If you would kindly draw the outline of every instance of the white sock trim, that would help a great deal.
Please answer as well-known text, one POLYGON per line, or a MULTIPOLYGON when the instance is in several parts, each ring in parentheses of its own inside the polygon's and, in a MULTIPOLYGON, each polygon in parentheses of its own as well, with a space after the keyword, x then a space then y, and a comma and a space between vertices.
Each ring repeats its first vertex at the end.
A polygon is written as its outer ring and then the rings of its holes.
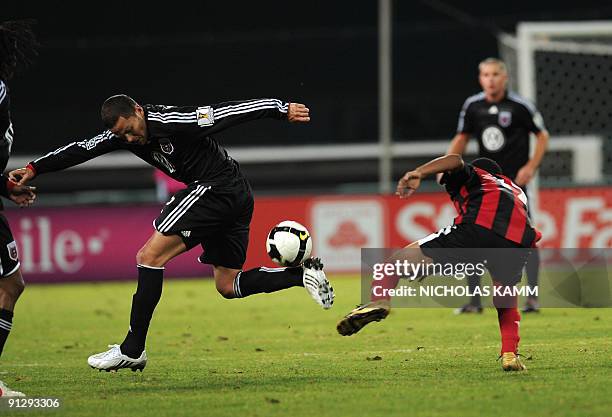
POLYGON ((242 271, 240 271, 236 276, 233 283, 233 287, 234 293, 236 297, 241 298, 243 297, 241 293, 240 286, 240 277, 242 273, 242 271))
POLYGON ((164 267, 158 267, 150 266, 142 264, 137 264, 137 267, 140 268, 144 268, 158 270, 163 270, 166 268, 164 267))

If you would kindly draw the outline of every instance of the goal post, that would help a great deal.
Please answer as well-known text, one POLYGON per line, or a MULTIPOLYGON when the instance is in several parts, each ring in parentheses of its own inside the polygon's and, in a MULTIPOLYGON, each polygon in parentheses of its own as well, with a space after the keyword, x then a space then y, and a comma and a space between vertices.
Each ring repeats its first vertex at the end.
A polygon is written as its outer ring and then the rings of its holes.
MULTIPOLYGON (((510 75, 510 88, 535 103, 543 115, 545 123, 551 135, 549 151, 533 184, 530 197, 536 219, 540 203, 537 192, 541 184, 571 187, 586 184, 598 185, 609 184, 612 177, 612 159, 609 155, 612 145, 612 21, 578 21, 574 22, 521 22, 517 26, 515 35, 505 33, 498 36, 499 53, 507 64, 510 75)), ((533 153, 535 137, 532 137, 531 149, 533 153)))

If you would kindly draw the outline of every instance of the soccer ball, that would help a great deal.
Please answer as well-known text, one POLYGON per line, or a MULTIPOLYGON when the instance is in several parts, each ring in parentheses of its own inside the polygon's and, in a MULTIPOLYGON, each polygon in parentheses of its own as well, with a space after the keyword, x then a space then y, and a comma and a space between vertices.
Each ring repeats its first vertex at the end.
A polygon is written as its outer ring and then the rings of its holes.
POLYGON ((306 227, 294 221, 284 221, 279 223, 271 229, 266 242, 266 250, 272 261, 281 266, 292 267, 301 265, 303 261, 309 258, 312 250, 312 240, 309 232, 306 227))

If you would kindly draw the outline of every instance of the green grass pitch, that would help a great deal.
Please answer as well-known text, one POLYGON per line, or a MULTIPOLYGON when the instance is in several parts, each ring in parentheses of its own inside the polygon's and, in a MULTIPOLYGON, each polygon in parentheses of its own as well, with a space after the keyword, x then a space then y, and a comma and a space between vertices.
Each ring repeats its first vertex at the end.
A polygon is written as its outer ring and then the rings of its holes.
POLYGON ((217 294, 211 280, 168 281, 153 321, 147 347, 150 362, 143 373, 124 370, 114 373, 98 372, 87 367, 86 356, 106 349, 108 343, 119 343, 127 330, 130 304, 135 282, 124 283, 29 286, 17 308, 13 330, 1 361, 0 379, 33 397, 60 398, 63 403, 58 413, 45 412, 1 411, 3 415, 136 416, 147 414, 162 416, 449 416, 612 416, 612 309, 551 309, 522 318, 522 352, 530 357, 526 373, 504 373, 496 360, 500 341, 495 310, 488 310, 481 316, 453 316, 449 309, 395 309, 386 321, 368 326, 363 332, 349 338, 337 336, 334 324, 359 301, 359 280, 354 277, 331 277, 338 296, 333 309, 324 312, 299 288, 237 300, 225 300, 217 294))

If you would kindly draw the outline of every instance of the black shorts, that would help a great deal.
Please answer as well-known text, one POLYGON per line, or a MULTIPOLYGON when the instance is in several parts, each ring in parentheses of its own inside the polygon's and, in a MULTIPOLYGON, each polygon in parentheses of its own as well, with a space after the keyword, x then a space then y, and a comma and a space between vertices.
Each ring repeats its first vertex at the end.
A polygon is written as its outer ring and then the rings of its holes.
POLYGON ((524 267, 531 249, 526 248, 495 233, 491 230, 475 224, 459 224, 446 227, 418 241, 422 253, 437 263, 484 263, 494 280, 505 285, 514 285, 521 281, 524 267))
POLYGON ((218 185, 208 185, 204 183, 192 183, 187 188, 176 193, 165 206, 160 215, 153 223, 156 230, 165 235, 180 235, 189 250, 200 244, 205 252, 199 257, 199 262, 236 269, 241 269, 245 261, 249 235, 249 229, 254 207, 253 197, 251 188, 246 179, 240 177, 233 180, 228 184, 218 185))
POLYGON ((0 277, 5 277, 10 275, 19 269, 20 265, 18 254, 17 246, 11 231, 7 220, 4 215, 0 213, 0 277))

